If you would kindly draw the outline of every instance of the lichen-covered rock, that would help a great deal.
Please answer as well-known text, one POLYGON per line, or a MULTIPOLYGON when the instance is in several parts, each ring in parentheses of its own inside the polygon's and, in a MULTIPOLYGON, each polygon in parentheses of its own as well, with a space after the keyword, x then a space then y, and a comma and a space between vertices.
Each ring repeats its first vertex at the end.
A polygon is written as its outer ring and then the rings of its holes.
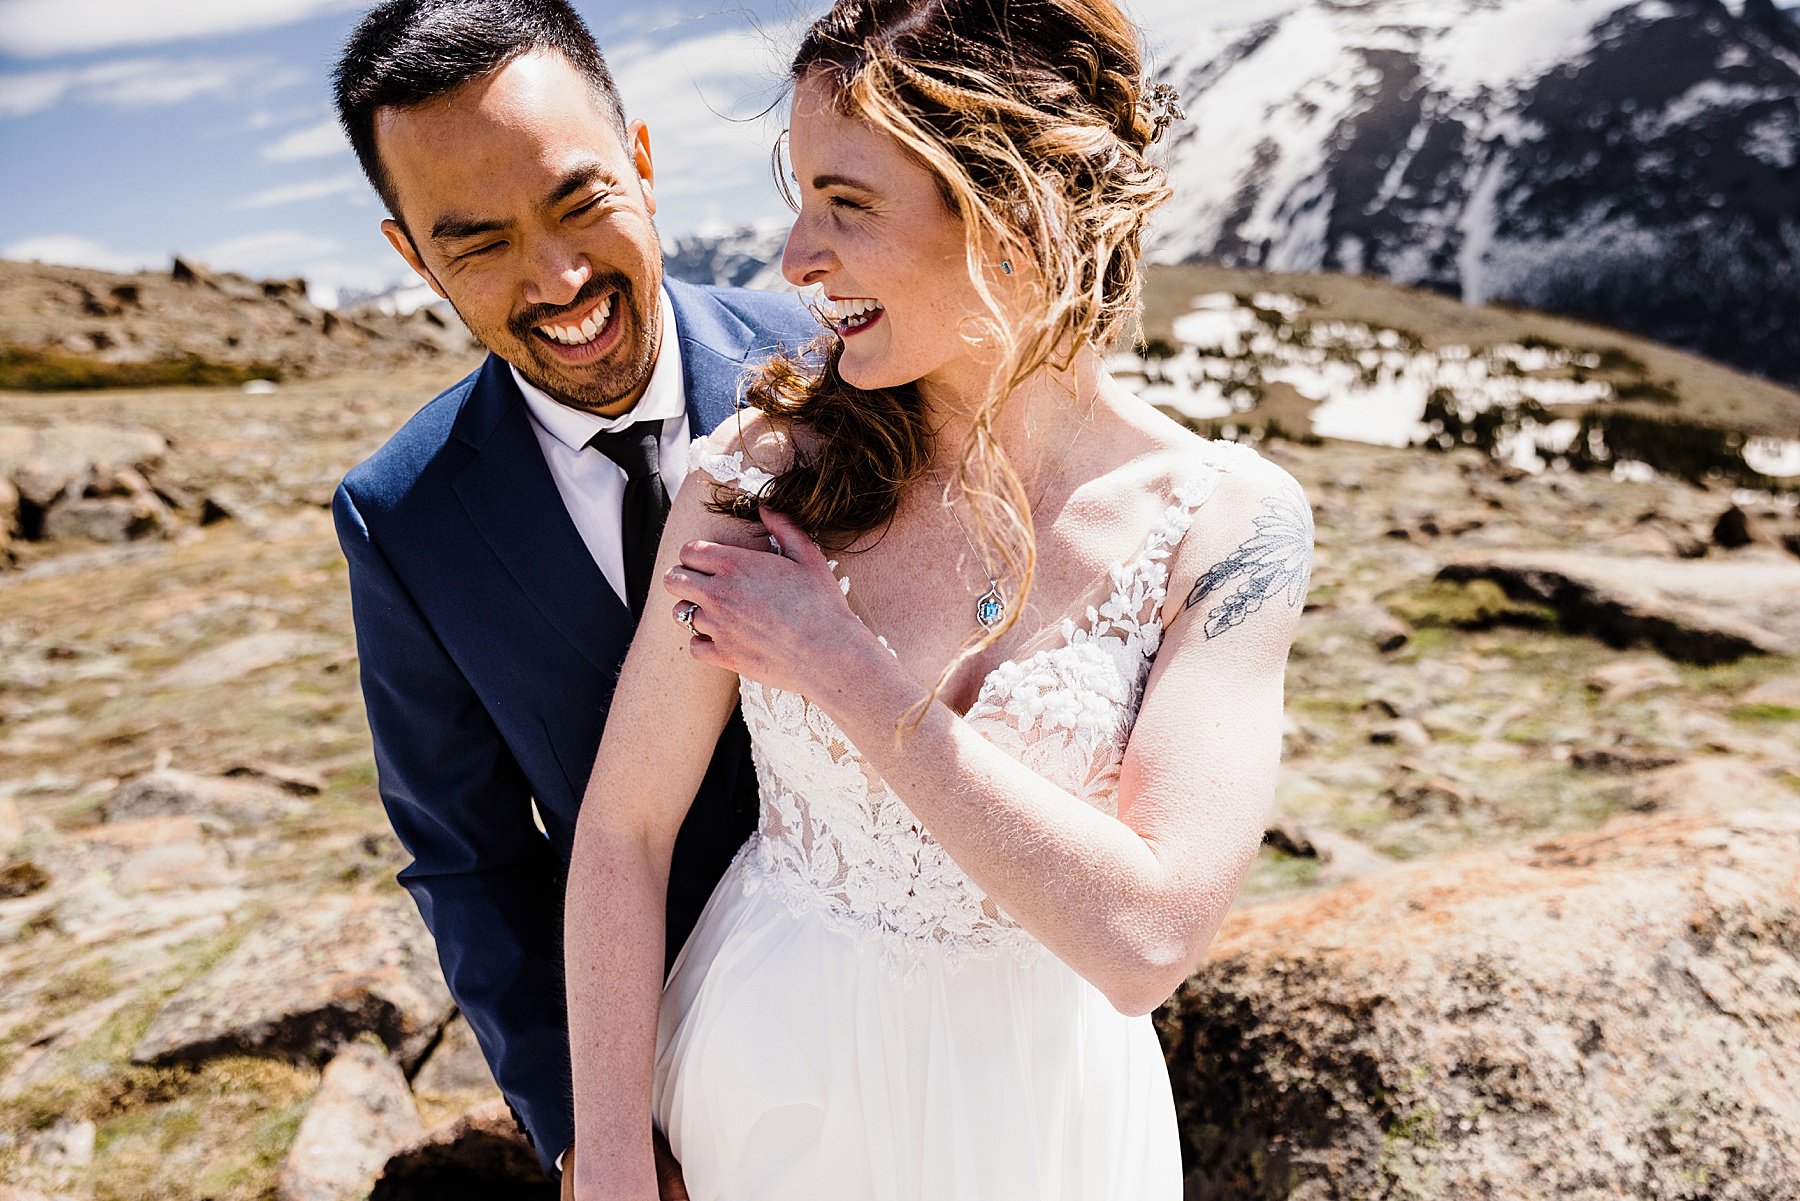
POLYGON ((414 1089, 420 1093, 456 1094, 471 1093, 497 1093, 491 1070, 466 1019, 458 1013, 444 1028, 438 1044, 433 1048, 414 1079, 414 1089))
POLYGON ((4 859, 23 843, 25 830, 23 818, 16 801, 9 797, 0 797, 0 860, 4 859))
POLYGON ((359 1201, 367 1196, 372 1183, 394 1151, 417 1140, 423 1128, 404 1075, 383 1048, 363 1041, 348 1045, 325 1067, 319 1088, 307 1110, 281 1169, 276 1192, 278 1201, 359 1201))
POLYGON ((258 827, 270 825, 287 812, 305 807, 283 792, 253 779, 208 777, 169 768, 160 768, 122 782, 102 804, 102 814, 108 823, 168 815, 208 816, 222 820, 231 826, 258 827))
POLYGON ((1607 791, 1610 801, 1619 808, 1645 812, 1680 808, 1769 807, 1787 805, 1800 812, 1800 795, 1779 781, 1772 773, 1739 757, 1721 755, 1668 765, 1658 765, 1607 791))
POLYGON ((1620 1198, 1767 1201, 1800 1196, 1800 813, 1777 810, 1623 818, 1595 833, 1537 845, 1464 854, 1353 882, 1323 894, 1236 912, 1205 965, 1158 1016, 1177 1090, 1192 1196, 1241 1199, 1490 1198, 1512 1201, 1615 1201, 1620 1198))
POLYGON ((370 1201, 556 1201, 558 1188, 546 1180, 537 1159, 502 1100, 495 1100, 427 1133, 419 1142, 394 1154, 370 1194, 370 1201))
POLYGON ((1729 662, 1752 654, 1800 655, 1800 565, 1780 553, 1746 551, 1725 560, 1675 560, 1654 556, 1602 556, 1579 550, 1498 551, 1460 560, 1441 569, 1438 578, 1451 581, 1493 580, 1512 598, 1553 607, 1566 631, 1590 633, 1615 646, 1648 644, 1670 659, 1703 664, 1729 662))
POLYGON ((205 650, 168 669, 157 682, 161 687, 188 689, 231 683, 267 668, 337 649, 337 645, 325 638, 298 632, 278 630, 244 636, 205 650))
POLYGON ((137 1063, 195 1062, 223 1054, 267 1055, 302 1063, 323 1064, 344 1044, 364 1032, 376 1034, 406 1067, 415 1064, 449 1016, 453 1006, 437 962, 434 945, 409 897, 401 895, 381 898, 326 898, 300 912, 286 914, 251 934, 211 970, 176 993, 157 1014, 131 1054, 137 1063))
POLYGON ((1601 699, 1608 704, 1617 704, 1637 696, 1660 690, 1680 687, 1681 677, 1667 661, 1657 658, 1640 656, 1619 659, 1596 668, 1586 677, 1586 687, 1600 694, 1601 699))

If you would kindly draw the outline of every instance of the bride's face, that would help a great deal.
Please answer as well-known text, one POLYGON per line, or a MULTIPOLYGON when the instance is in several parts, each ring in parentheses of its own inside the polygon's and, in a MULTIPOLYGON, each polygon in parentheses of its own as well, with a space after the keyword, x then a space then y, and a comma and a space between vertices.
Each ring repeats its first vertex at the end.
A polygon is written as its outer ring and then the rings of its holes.
POLYGON ((947 206, 934 175, 910 158, 892 138, 832 109, 827 90, 811 76, 796 87, 790 131, 790 157, 801 207, 782 256, 784 276, 798 287, 817 287, 837 315, 836 329, 845 346, 838 369, 847 383, 863 388, 889 387, 917 381, 950 385, 978 371, 959 328, 966 318, 987 312, 968 276, 962 220, 947 206))

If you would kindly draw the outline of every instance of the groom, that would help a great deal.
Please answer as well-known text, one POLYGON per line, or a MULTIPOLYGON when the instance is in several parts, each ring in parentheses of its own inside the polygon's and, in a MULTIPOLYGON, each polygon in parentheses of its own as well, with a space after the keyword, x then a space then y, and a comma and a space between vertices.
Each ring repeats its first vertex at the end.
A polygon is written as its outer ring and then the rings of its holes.
MULTIPOLYGON (((391 216, 381 227, 397 251, 456 311, 492 354, 475 373, 429 403, 339 487, 333 507, 349 573, 364 690, 385 809, 412 861, 400 874, 433 934, 448 983, 514 1112, 553 1179, 573 1135, 561 944, 563 883, 580 802, 619 670, 638 619, 669 620, 663 594, 651 584, 658 533, 685 470, 686 446, 734 411, 745 370, 777 345, 800 346, 819 330, 794 297, 681 285, 661 273, 650 143, 643 123, 628 121, 593 37, 565 0, 387 0, 361 20, 335 71, 337 111, 363 168, 391 216)), ((670 883, 668 949, 672 958, 756 815, 754 781, 742 722, 734 721, 721 740, 677 844, 670 883)))

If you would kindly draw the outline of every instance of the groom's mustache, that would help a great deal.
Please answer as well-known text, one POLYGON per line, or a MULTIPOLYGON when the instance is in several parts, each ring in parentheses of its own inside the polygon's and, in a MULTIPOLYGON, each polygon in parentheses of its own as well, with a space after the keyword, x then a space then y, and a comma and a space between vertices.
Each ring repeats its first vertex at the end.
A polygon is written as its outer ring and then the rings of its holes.
MULTIPOLYGON (((514 315, 509 321, 509 330, 521 341, 526 340, 538 326, 581 311, 590 305, 597 297, 610 290, 617 292, 622 300, 629 302, 633 299, 632 283, 628 277, 618 274, 592 277, 580 290, 573 300, 563 305, 532 305, 514 315)), ((635 312, 635 304, 630 307, 635 312)))

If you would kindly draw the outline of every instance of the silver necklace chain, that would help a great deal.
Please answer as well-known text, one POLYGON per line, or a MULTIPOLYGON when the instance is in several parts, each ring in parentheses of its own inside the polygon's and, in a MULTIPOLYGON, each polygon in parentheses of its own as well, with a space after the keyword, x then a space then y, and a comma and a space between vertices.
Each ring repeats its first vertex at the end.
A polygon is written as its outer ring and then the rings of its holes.
POLYGON ((1006 597, 1000 588, 998 579, 992 570, 985 555, 970 536, 957 514, 954 503, 947 503, 946 507, 971 550, 981 564, 983 572, 989 577, 989 589, 976 600, 975 619, 985 630, 992 630, 1004 620, 1006 611, 1006 597))

